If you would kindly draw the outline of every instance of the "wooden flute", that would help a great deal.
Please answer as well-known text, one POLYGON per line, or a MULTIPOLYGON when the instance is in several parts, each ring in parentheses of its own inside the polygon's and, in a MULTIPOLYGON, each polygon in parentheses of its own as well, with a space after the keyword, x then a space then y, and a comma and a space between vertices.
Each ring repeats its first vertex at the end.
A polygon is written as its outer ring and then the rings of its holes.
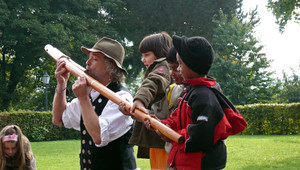
MULTIPOLYGON (((123 103, 125 103, 125 108, 128 112, 129 111, 131 106, 126 100, 124 100, 117 95, 112 91, 102 84, 87 74, 85 72, 85 68, 84 68, 72 60, 59 50, 48 43, 44 48, 47 53, 57 62, 59 60, 64 60, 66 64, 65 63, 65 68, 73 75, 77 77, 78 77, 83 74, 84 74, 87 80, 88 85, 89 85, 94 89, 110 100, 118 105, 122 102, 123 103), (62 56, 66 56, 67 57, 62 57, 62 56)), ((180 144, 184 142, 184 137, 154 118, 153 118, 148 114, 136 108, 132 114, 132 116, 143 122, 147 120, 149 120, 150 123, 152 127, 173 141, 178 143, 180 144)))

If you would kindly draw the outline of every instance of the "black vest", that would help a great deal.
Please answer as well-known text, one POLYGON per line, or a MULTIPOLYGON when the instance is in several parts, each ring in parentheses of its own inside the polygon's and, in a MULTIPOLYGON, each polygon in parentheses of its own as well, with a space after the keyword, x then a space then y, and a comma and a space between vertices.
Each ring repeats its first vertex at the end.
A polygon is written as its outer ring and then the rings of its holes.
MULTIPOLYGON (((81 129, 81 148, 80 159, 81 169, 87 170, 91 169, 92 170, 102 170, 100 169, 106 170, 111 169, 115 170, 127 169, 125 164, 127 164, 131 161, 132 163, 132 155, 134 160, 132 169, 136 169, 136 165, 134 155, 130 152, 133 152, 133 146, 128 144, 128 141, 132 133, 132 129, 125 134, 119 138, 111 142, 107 145, 103 147, 96 147, 83 122, 83 118, 81 117, 80 125, 81 129)), ((107 98, 100 94, 92 103, 93 106, 98 116, 100 116, 104 108, 108 101, 107 98)), ((116 83, 110 83, 107 87, 114 92, 117 92, 121 90, 128 90, 121 85, 116 83)))

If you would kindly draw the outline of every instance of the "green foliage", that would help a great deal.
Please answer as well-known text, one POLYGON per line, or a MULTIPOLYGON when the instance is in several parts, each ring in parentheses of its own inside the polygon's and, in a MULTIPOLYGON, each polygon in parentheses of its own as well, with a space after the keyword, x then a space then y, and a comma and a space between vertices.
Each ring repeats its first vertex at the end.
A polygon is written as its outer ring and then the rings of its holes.
MULTIPOLYGON (((150 0, 142 0, 136 1, 128 0, 124 0, 124 6, 120 9, 113 6, 106 6, 105 11, 107 11, 109 15, 116 16, 115 13, 121 11, 129 15, 120 15, 111 20, 110 24, 124 37, 128 40, 133 43, 133 49, 132 54, 128 57, 124 63, 127 68, 131 65, 129 72, 130 77, 128 79, 129 82, 133 81, 140 72, 143 66, 140 60, 140 54, 138 50, 139 43, 145 36, 157 32, 166 31, 172 36, 173 34, 189 36, 202 35, 210 40, 213 34, 212 30, 217 25, 212 22, 212 18, 218 14, 219 9, 221 9, 227 14, 234 14, 237 8, 242 4, 237 0, 220 0, 216 3, 215 1, 199 0, 196 1, 192 0, 150 0)), ((119 1, 119 0, 115 0, 112 2, 119 1)))
POLYGON ((289 76, 287 73, 283 71, 283 75, 282 78, 277 78, 275 82, 273 83, 272 84, 270 89, 272 92, 272 98, 271 103, 296 103, 300 102, 300 81, 299 77, 300 69, 300 65, 298 68, 298 71, 291 68, 292 73, 289 76))
POLYGON ((133 81, 128 84, 124 84, 127 89, 131 92, 132 96, 136 96, 135 95, 138 89, 142 83, 144 75, 144 71, 145 72, 143 68, 137 76, 135 80, 136 81, 133 81))
MULTIPOLYGON (((50 0, 36 1, 17 1, 19 0, 6 1, 0 0, 0 8, 0 58, 1 69, 0 80, 1 87, 0 94, 0 110, 6 110, 13 106, 11 101, 19 101, 19 96, 25 96, 29 99, 34 99, 35 94, 40 99, 39 93, 41 84, 39 79, 46 69, 49 73, 53 73, 55 68, 55 64, 49 56, 43 51, 45 44, 51 44, 70 56, 77 62, 83 65, 87 56, 80 51, 80 47, 84 45, 91 48, 97 40, 104 36, 108 36, 121 41, 119 34, 111 27, 107 23, 107 17, 99 11, 103 6, 100 1, 96 0, 85 1, 81 0, 67 1, 50 0), (23 87, 29 89, 19 89, 17 87, 23 87), (76 54, 76 56, 72 56, 70 54, 76 54)), ((49 89, 53 92, 55 87, 54 83, 50 83, 49 89)), ((20 103, 14 103, 15 106, 20 103)), ((21 106, 23 101, 21 100, 21 106)))
POLYGON ((300 10, 299 12, 300 6, 300 0, 268 0, 268 9, 272 10, 273 15, 276 17, 276 22, 279 26, 279 28, 280 32, 284 32, 284 29, 288 21, 293 20, 294 20, 299 23, 300 19, 300 10))
POLYGON ((49 130, 44 127, 33 127, 33 129, 32 133, 28 135, 28 138, 30 138, 34 140, 35 141, 43 141, 45 139, 45 135, 44 134, 50 131, 47 131, 49 130))
POLYGON ((140 55, 138 51, 138 45, 142 38, 148 34, 164 30, 171 34, 185 35, 189 36, 194 35, 202 35, 209 38, 212 34, 211 30, 216 24, 211 22, 214 15, 218 15, 218 10, 222 8, 225 14, 233 14, 240 5, 240 0, 223 0, 216 2, 203 0, 199 1, 185 0, 169 1, 171 0, 163 1, 156 0, 152 1, 104 0, 93 0, 85 1, 81 0, 65 1, 52 0, 34 1, 24 1, 14 0, 8 1, 0 0, 0 63, 1 67, 0 82, 0 110, 26 109, 43 110, 44 88, 40 81, 40 77, 47 71, 51 77, 48 89, 49 101, 52 101, 55 84, 53 73, 55 69, 55 62, 42 50, 46 44, 51 44, 59 49, 79 64, 83 66, 87 57, 79 49, 83 45, 91 48, 100 37, 107 36, 113 38, 123 43, 126 49, 126 57, 124 63, 130 75, 125 83, 129 84, 133 83, 143 67, 140 61, 140 55))
POLYGON ((237 106, 237 108, 241 114, 246 120, 248 124, 247 128, 241 133, 245 134, 249 134, 254 135, 259 134, 263 134, 267 135, 272 134, 300 134, 300 103, 292 103, 290 104, 255 104, 251 105, 237 106))
POLYGON ((279 102, 284 103, 291 103, 300 102, 300 79, 299 75, 300 71, 300 67, 299 66, 299 70, 298 74, 294 71, 291 76, 289 76, 285 73, 283 73, 283 77, 282 88, 279 94, 278 98, 279 102))
POLYGON ((216 57, 212 68, 209 74, 214 77, 221 86, 226 96, 235 104, 241 105, 262 102, 268 102, 272 96, 268 88, 273 80, 269 77, 274 73, 265 70, 270 66, 270 62, 261 51, 263 47, 254 36, 254 28, 259 21, 256 10, 254 10, 249 15, 249 20, 247 20, 248 14, 240 13, 238 16, 233 14, 230 18, 220 10, 220 17, 215 18, 213 22, 218 26, 214 30, 213 38, 211 42, 216 54, 216 57))
MULTIPOLYGON (((128 69, 129 75, 126 81, 126 85, 134 95, 139 84, 143 67, 138 50, 138 45, 143 37, 154 32, 166 31, 171 34, 191 36, 200 35, 205 37, 212 43, 217 55, 211 74, 221 85, 225 94, 236 104, 264 103, 273 102, 298 102, 299 93, 296 77, 287 77, 284 82, 272 83, 271 73, 266 71, 269 66, 270 62, 261 51, 263 47, 253 35, 253 30, 259 21, 255 10, 246 15, 241 12, 241 0, 221 0, 217 3, 213 1, 201 0, 197 1, 189 0, 164 1, 156 0, 150 1, 142 0, 138 1, 120 0, 91 0, 87 1, 79 0, 68 1, 48 0, 38 1, 0 0, 0 111, 24 109, 37 110, 44 110, 45 104, 45 88, 40 79, 46 70, 51 77, 48 87, 48 97, 49 109, 53 99, 56 83, 54 73, 56 66, 54 61, 42 50, 46 44, 51 44, 59 49, 83 67, 87 58, 80 50, 80 46, 92 47, 97 40, 104 36, 111 37, 123 43, 126 50, 124 65, 128 69), (219 13, 220 8, 223 12, 219 13)), ((282 8, 294 14, 299 7, 298 1, 280 1, 276 2, 269 1, 269 7, 278 11, 282 8)), ((72 75, 68 86, 69 90, 74 79, 72 75)), ((68 102, 75 96, 71 93, 67 97, 68 102)))
POLYGON ((17 110, 19 111, 5 112, 0 112, 0 127, 1 129, 7 125, 11 124, 15 124, 19 126, 22 130, 23 133, 28 137, 30 141, 45 141, 58 140, 73 139, 77 139, 81 136, 79 132, 72 129, 67 129, 63 127, 58 127, 52 124, 52 113, 48 112, 41 112, 22 110, 17 110))
MULTIPOLYGON (((242 115, 246 119, 248 126, 243 133, 244 134, 300 134, 300 103, 293 103, 291 104, 257 104, 241 106, 237 106, 237 108, 242 115)), ((21 127, 24 134, 32 141, 49 141, 54 140, 77 139, 80 137, 80 133, 72 129, 67 129, 63 127, 57 127, 52 124, 52 112, 42 112, 23 110, 17 110, 19 111, 4 112, 0 112, 0 129, 10 124, 15 124, 21 127)))

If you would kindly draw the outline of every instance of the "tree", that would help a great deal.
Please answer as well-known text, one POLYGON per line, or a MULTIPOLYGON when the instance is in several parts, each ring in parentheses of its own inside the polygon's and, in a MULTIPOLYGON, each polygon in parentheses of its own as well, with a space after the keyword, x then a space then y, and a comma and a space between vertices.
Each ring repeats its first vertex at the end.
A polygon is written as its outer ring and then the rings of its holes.
POLYGON ((218 80, 226 96, 228 96, 234 104, 248 104, 268 101, 272 96, 268 90, 268 88, 272 81, 270 77, 273 73, 265 70, 270 66, 270 62, 261 51, 263 47, 254 36, 254 31, 253 30, 259 22, 259 18, 257 18, 257 8, 247 15, 240 11, 238 15, 234 15, 230 18, 220 10, 220 17, 215 19, 214 22, 217 26, 214 30, 213 38, 211 42, 215 51, 216 57, 212 68, 210 74, 218 80))
MULTIPOLYGON (((109 21, 108 16, 101 12, 102 5, 100 0, 91 0, 87 1, 79 0, 66 1, 54 0, 32 1, 10 0, 0 0, 0 59, 1 65, 0 86, 0 110, 7 110, 12 105, 12 101, 19 103, 28 102, 23 96, 24 101, 19 101, 21 95, 28 95, 22 92, 30 92, 27 97, 38 95, 41 89, 36 86, 40 85, 39 80, 40 76, 44 74, 43 70, 47 70, 49 74, 54 72, 55 64, 49 56, 43 50, 45 45, 49 43, 54 45, 81 65, 83 65, 87 57, 80 50, 80 46, 83 45, 90 47, 101 37, 108 36, 121 41, 123 41, 116 30, 105 23, 109 21)), ((50 86, 51 92, 53 92, 55 87, 54 78, 50 86)))
POLYGON ((284 72, 283 71, 283 76, 281 89, 277 99, 279 103, 293 103, 300 102, 300 76, 299 78, 300 70, 300 65, 299 68, 298 72, 294 70, 291 76, 289 76, 284 72))
POLYGON ((276 17, 276 22, 279 26, 279 28, 280 32, 284 32, 284 29, 288 21, 293 20, 293 18, 296 22, 298 21, 299 23, 300 19, 300 10, 299 12, 300 6, 300 0, 268 0, 268 6, 267 4, 268 9, 270 9, 275 17, 276 17))
POLYGON ((143 66, 140 60, 140 54, 138 51, 138 46, 143 37, 156 32, 166 31, 171 35, 175 34, 189 36, 202 35, 210 40, 213 34, 212 31, 216 25, 212 21, 213 17, 218 14, 219 9, 222 9, 224 13, 230 16, 235 13, 237 8, 241 6, 241 0, 217 0, 213 1, 201 0, 159 0, 142 0, 136 1, 128 0, 124 0, 124 7, 121 9, 114 6, 106 6, 105 11, 114 18, 109 24, 116 28, 120 34, 133 44, 132 49, 132 55, 128 56, 125 61, 125 66, 132 68, 128 70, 131 78, 129 81, 133 81, 140 72, 143 66), (118 16, 113 14, 117 11, 123 11, 125 15, 118 16))
POLYGON ((191 0, 163 1, 156 0, 152 1, 140 0, 141 1, 118 0, 91 0, 87 1, 79 0, 66 1, 52 0, 35 1, 7 0, 0 0, 0 62, 1 66, 0 83, 0 110, 6 110, 10 108, 21 108, 24 106, 35 109, 41 109, 43 102, 39 102, 37 106, 33 101, 41 101, 44 95, 42 85, 39 78, 47 71, 52 77, 49 87, 50 96, 49 100, 51 102, 55 86, 55 80, 50 73, 54 73, 55 63, 43 50, 44 46, 49 43, 55 46, 78 63, 83 66, 87 57, 80 50, 80 46, 83 45, 90 47, 101 37, 108 36, 117 40, 123 43, 126 49, 126 56, 124 64, 128 69, 130 77, 127 81, 129 85, 136 77, 140 73, 141 69, 140 55, 138 51, 138 44, 145 35, 155 32, 166 31, 172 34, 184 35, 188 36, 197 35, 202 35, 210 39, 212 38, 212 30, 216 25, 212 22, 212 18, 218 14, 219 9, 223 10, 225 14, 233 14, 240 5, 242 0, 226 0, 208 1, 204 0, 196 1, 191 0))

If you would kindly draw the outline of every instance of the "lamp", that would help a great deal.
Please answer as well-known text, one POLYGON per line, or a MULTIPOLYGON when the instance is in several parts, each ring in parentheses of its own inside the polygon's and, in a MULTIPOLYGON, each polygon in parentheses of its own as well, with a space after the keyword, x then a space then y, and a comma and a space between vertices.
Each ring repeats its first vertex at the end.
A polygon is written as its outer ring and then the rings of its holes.
POLYGON ((49 83, 50 79, 50 77, 47 73, 47 70, 44 75, 42 77, 43 84, 45 85, 45 95, 46 93, 45 100, 45 111, 48 111, 48 107, 47 94, 47 87, 49 83))

